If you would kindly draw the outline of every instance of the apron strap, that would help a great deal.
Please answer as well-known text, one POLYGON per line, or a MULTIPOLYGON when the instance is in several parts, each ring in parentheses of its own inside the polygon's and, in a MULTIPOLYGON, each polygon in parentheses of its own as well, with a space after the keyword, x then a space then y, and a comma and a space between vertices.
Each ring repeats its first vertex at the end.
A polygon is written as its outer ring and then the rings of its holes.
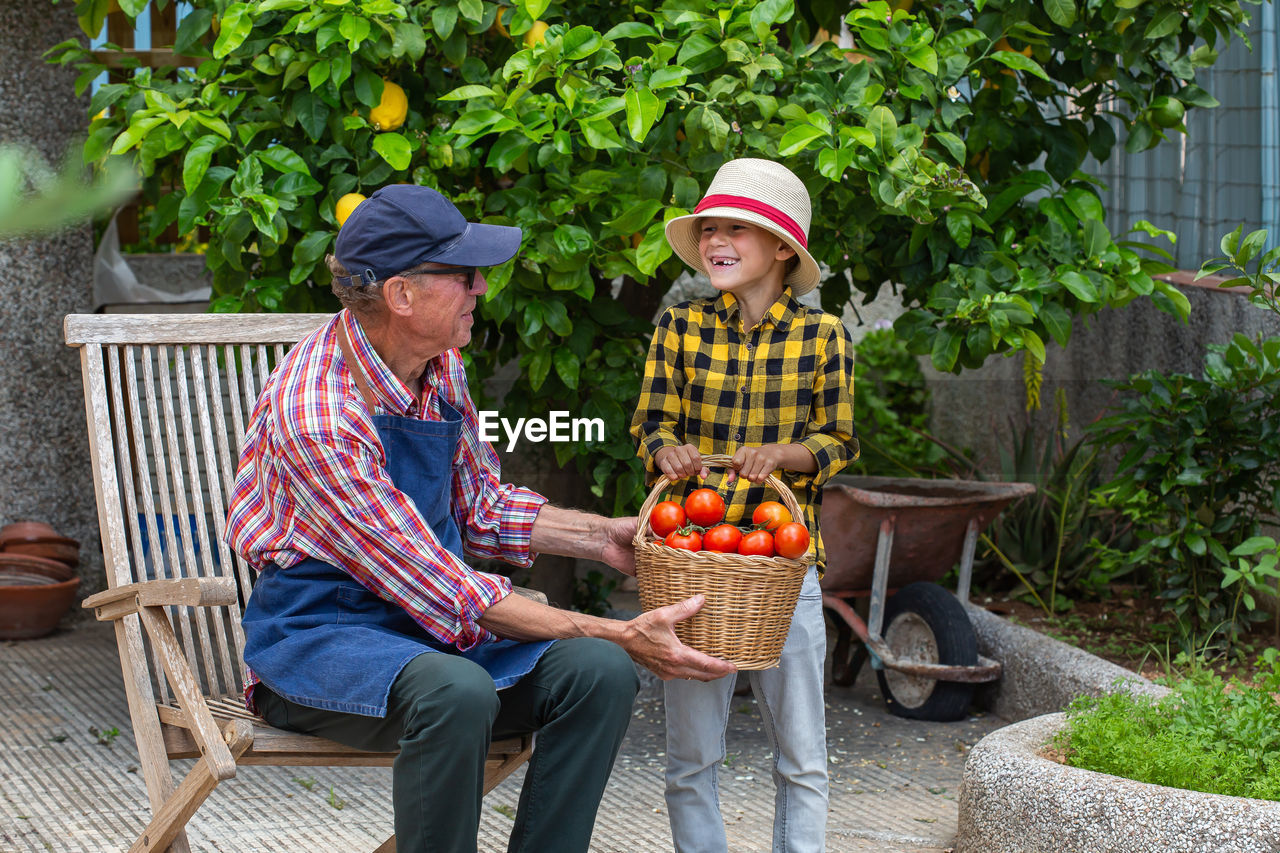
POLYGON ((375 411, 375 399, 364 372, 353 352, 346 329, 345 322, 339 322, 337 330, 337 342, 356 386, 369 411, 371 417, 375 411))

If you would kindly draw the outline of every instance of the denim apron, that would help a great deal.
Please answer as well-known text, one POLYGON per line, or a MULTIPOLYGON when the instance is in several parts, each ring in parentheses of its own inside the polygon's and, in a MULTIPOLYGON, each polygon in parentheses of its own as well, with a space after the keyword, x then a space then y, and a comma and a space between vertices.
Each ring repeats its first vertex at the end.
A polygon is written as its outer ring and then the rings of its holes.
MULTIPOLYGON (((422 653, 456 654, 480 665, 491 675, 497 688, 508 687, 530 672, 552 641, 525 643, 505 639, 482 643, 465 652, 435 640, 399 606, 371 592, 342 569, 311 557, 286 568, 268 565, 256 581, 242 620, 246 640, 244 661, 273 692, 298 704, 329 710, 384 718, 390 689, 405 664, 422 653)), ((394 486, 410 498, 443 547, 463 560, 462 539, 450 511, 453 461, 463 418, 447 401, 440 399, 441 422, 381 414, 371 417, 385 451, 387 473, 394 486)), ((339 323, 339 344, 372 413, 372 395, 347 342, 344 328, 339 323)))

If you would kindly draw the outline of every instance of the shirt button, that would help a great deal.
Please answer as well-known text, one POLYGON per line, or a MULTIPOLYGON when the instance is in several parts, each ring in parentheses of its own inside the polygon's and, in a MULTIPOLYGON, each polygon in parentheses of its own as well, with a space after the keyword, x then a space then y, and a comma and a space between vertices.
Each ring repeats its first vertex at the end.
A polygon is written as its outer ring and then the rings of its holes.
POLYGON ((747 387, 748 386, 745 385, 741 386, 740 391, 745 394, 747 391, 747 387))
POLYGON ((734 441, 740 441, 741 439, 741 433, 734 433, 733 438, 734 441))
POLYGON ((747 342, 745 345, 746 349, 750 350, 751 349, 753 348, 753 344, 751 342, 747 342))

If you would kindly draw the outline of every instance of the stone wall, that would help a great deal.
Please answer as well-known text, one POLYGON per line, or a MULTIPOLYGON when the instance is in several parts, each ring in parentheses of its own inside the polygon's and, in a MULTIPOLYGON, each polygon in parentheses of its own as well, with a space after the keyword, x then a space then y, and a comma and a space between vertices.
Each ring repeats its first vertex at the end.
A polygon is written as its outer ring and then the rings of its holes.
MULTIPOLYGON (((0 525, 22 519, 43 520, 82 543, 82 594, 103 586, 94 494, 90 472, 83 399, 77 354, 63 343, 62 319, 65 314, 90 309, 93 247, 91 226, 84 224, 51 236, 0 242, 0 426, 0 525)), ((74 97, 75 72, 46 64, 40 55, 51 46, 80 34, 72 3, 51 4, 45 0, 0 3, 0 112, 6 119, 0 126, 0 142, 28 144, 53 164, 60 163, 69 145, 87 129, 87 98, 74 97)))
MULTIPOLYGON (((1065 392, 1070 435, 1074 437, 1105 410, 1113 392, 1101 384, 1102 379, 1119 379, 1147 369, 1201 375, 1209 344, 1225 343, 1234 333, 1280 335, 1280 316, 1253 305, 1240 293, 1195 285, 1181 286, 1193 307, 1187 325, 1158 310, 1149 300, 1138 300, 1123 309, 1103 311, 1086 320, 1076 319, 1067 349, 1050 344, 1041 395, 1043 407, 1039 419, 1047 421, 1054 417, 1054 399, 1059 388, 1065 392)), ((1010 358, 993 357, 982 369, 955 375, 938 373, 923 359, 925 374, 933 395, 932 429, 936 435, 955 446, 972 448, 988 472, 999 470, 998 446, 1010 443, 1010 422, 1025 418, 1025 396, 1021 356, 1010 358)))

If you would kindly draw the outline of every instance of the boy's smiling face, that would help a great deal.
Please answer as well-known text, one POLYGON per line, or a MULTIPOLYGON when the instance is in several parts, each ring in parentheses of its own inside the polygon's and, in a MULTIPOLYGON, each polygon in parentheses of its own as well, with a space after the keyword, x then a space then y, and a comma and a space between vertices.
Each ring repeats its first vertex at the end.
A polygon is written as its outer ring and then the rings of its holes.
POLYGON ((764 228, 741 220, 719 217, 705 217, 699 221, 699 251, 712 285, 718 290, 731 292, 740 297, 749 292, 781 291, 786 272, 786 261, 795 256, 795 251, 784 241, 764 228))

